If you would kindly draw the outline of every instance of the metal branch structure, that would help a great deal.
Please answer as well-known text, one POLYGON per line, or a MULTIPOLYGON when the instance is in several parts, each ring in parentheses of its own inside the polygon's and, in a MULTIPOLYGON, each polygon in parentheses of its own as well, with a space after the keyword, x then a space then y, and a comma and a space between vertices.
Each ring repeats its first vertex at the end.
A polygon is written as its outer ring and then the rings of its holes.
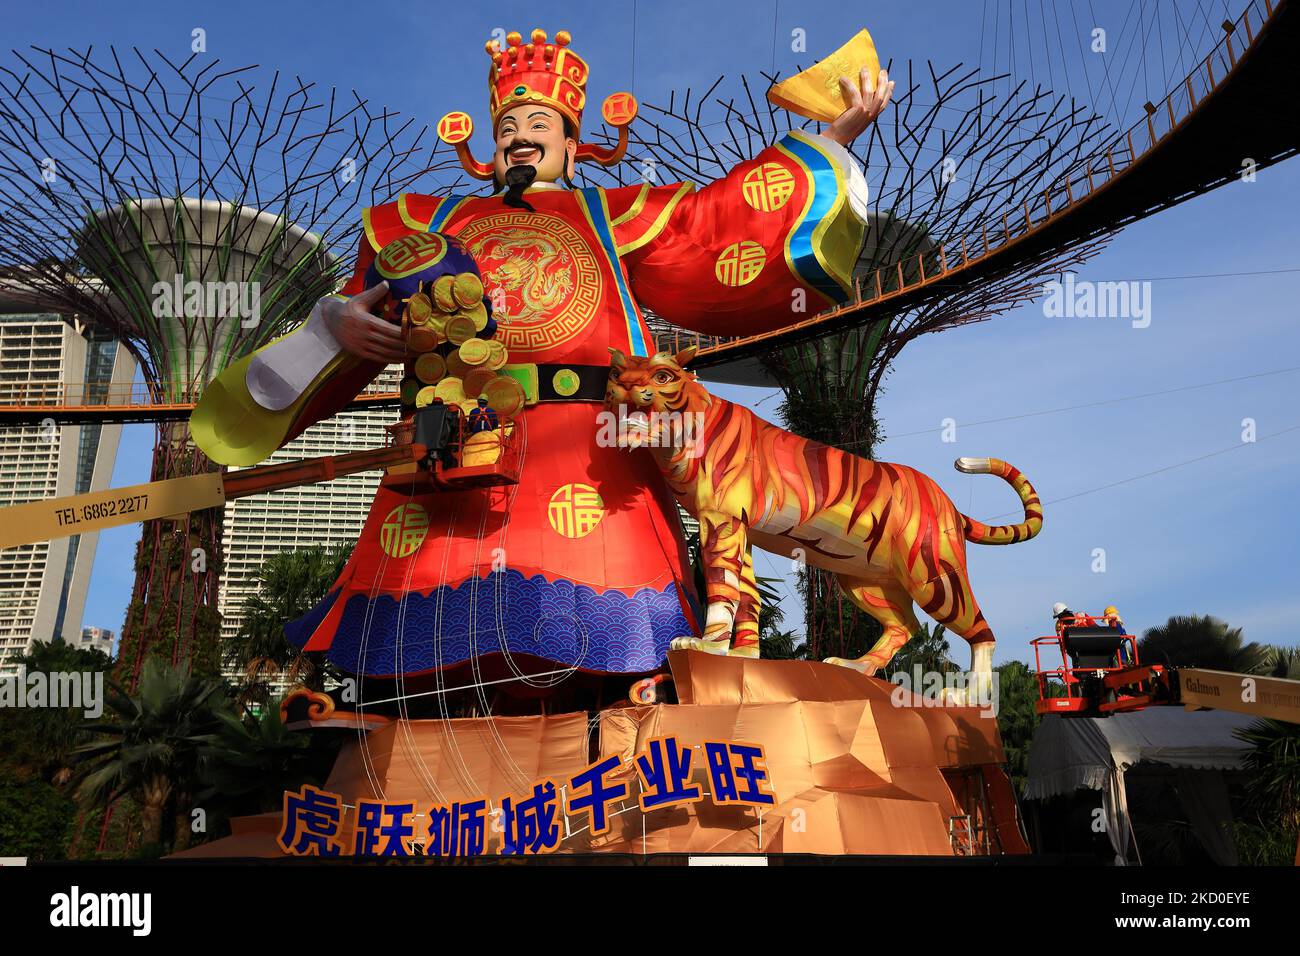
MULTIPOLYGON (((457 164, 426 127, 371 104, 362 97, 247 66, 232 68, 201 54, 176 63, 161 52, 31 49, 0 65, 0 296, 105 329, 134 354, 154 402, 192 402, 220 371, 304 319, 315 300, 336 288, 353 270, 361 225, 360 207, 392 200, 418 179, 447 189, 461 186, 457 164)), ((217 668, 217 584, 220 572, 221 512, 217 510, 146 524, 136 558, 137 578, 119 653, 120 676, 131 685, 149 653, 205 670, 217 668)), ((187 422, 160 423, 151 471, 154 481, 215 469, 190 441, 187 422)))
MULTIPOLYGON (((1000 95, 1009 85, 1005 76, 982 76, 977 68, 958 66, 943 70, 910 62, 889 74, 898 82, 894 104, 853 148, 866 171, 871 194, 867 240, 854 271, 858 296, 888 294, 944 272, 950 255, 963 255, 971 238, 1007 232, 1007 218, 1082 175, 1116 135, 1101 118, 1061 95, 1021 84, 1000 95)), ((870 456, 880 436, 874 403, 889 368, 904 346, 923 335, 1001 314, 1039 295, 1045 281, 1093 256, 1105 242, 1104 234, 1047 250, 1009 269, 991 272, 977 282, 933 283, 926 295, 908 306, 810 338, 776 333, 772 348, 751 358, 705 369, 706 378, 748 384, 778 384, 784 393, 784 423, 806 437, 870 456)), ((742 76, 733 85, 721 78, 700 96, 688 90, 662 106, 648 105, 632 138, 631 162, 605 174, 621 184, 638 179, 712 181, 792 128, 792 116, 756 92, 759 83, 742 76)), ((800 574, 810 654, 859 657, 876 638, 875 622, 846 603, 827 574, 813 570, 800 574)), ((665 322, 654 322, 659 341, 672 345, 684 337, 665 322)), ((763 73, 762 88, 778 79, 763 73)))

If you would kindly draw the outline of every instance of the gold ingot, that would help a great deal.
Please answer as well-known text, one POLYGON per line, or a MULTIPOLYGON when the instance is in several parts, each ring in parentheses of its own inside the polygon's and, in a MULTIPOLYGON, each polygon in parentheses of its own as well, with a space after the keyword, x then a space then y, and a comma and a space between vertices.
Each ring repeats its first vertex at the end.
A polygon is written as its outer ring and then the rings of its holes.
POLYGON ((431 404, 437 395, 435 386, 425 386, 419 390, 415 402, 416 408, 423 408, 431 404))
POLYGON ((462 379, 473 368, 465 362, 457 350, 446 355, 445 362, 447 374, 462 379))
POLYGON ((475 305, 465 308, 461 314, 468 318, 473 322, 476 331, 483 331, 486 327, 488 319, 488 315, 486 307, 481 301, 475 305))
POLYGON ((846 77, 857 87, 861 71, 865 66, 874 84, 880 69, 879 57, 868 30, 863 29, 840 48, 798 74, 787 78, 769 88, 767 97, 770 102, 798 115, 824 123, 832 123, 848 106, 839 83, 840 76, 846 77))
POLYGON ((490 348, 485 340, 474 338, 463 343, 459 348, 459 354, 462 360, 469 365, 476 366, 484 364, 490 356, 491 352, 490 348))
POLYGON ((449 341, 458 346, 475 337, 476 329, 471 318, 463 315, 448 317, 445 328, 446 337, 449 341))
POLYGON ((413 405, 416 400, 422 384, 414 378, 407 378, 401 383, 400 390, 400 395, 402 404, 407 405, 413 405))
POLYGON ((462 381, 458 378, 446 377, 433 387, 435 396, 448 405, 462 405, 466 400, 462 381))
POLYGON ((498 375, 482 389, 490 405, 500 417, 512 417, 520 412, 524 407, 525 395, 523 388, 512 376, 498 375))
POLYGON ((447 315, 439 311, 433 310, 424 324, 425 327, 437 333, 442 340, 446 337, 445 327, 447 319, 447 315))
POLYGON ((475 398, 482 394, 487 385, 496 378, 496 373, 485 366, 479 366, 471 369, 463 378, 464 390, 467 396, 475 398))
POLYGON ((508 351, 502 342, 494 339, 487 341, 490 352, 489 357, 486 363, 487 367, 495 371, 504 367, 508 361, 508 351))
POLYGON ((420 382, 429 385, 435 384, 447 373, 447 366, 442 357, 435 352, 431 352, 420 355, 415 364, 415 373, 420 382))
POLYGON ((438 346, 440 339, 436 332, 424 326, 412 326, 408 332, 407 341, 408 350, 417 354, 421 354, 432 351, 438 346))
POLYGON ((440 310, 445 313, 455 312, 458 307, 454 294, 454 277, 450 275, 444 275, 435 280, 432 289, 433 304, 440 310))
POLYGON ((475 274, 471 272, 466 272, 455 276, 453 284, 453 297, 460 306, 467 309, 477 305, 481 306, 484 293, 484 289, 481 279, 475 274))
POLYGON ((423 325, 427 323, 429 318, 433 313, 433 305, 427 296, 418 292, 407 300, 406 311, 412 325, 423 325))

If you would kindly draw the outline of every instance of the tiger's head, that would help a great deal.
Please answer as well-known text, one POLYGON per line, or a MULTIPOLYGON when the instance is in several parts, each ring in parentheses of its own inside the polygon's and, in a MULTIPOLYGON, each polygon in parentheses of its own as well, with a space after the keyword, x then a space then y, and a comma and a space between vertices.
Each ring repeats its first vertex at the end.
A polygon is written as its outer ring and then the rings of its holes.
POLYGON ((620 445, 662 444, 656 430, 668 427, 686 416, 701 417, 712 401, 708 393, 684 367, 695 355, 697 350, 693 346, 675 354, 661 352, 649 357, 629 356, 611 347, 611 365, 605 400, 606 408, 618 414, 620 420, 633 427, 619 429, 620 445))

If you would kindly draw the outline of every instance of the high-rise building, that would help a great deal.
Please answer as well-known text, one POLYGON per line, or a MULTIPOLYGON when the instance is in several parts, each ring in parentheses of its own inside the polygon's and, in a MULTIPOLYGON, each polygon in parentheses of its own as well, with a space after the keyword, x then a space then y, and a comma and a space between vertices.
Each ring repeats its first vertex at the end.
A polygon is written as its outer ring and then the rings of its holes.
MULTIPOLYGON (((32 641, 48 641, 57 636, 73 646, 79 643, 81 622, 98 535, 91 533, 0 550, 0 676, 17 673, 11 659, 27 652, 32 641)), ((0 314, 0 403, 63 394, 102 395, 110 386, 129 387, 135 371, 135 360, 114 340, 53 313, 0 314)), ((94 423, 58 426, 53 419, 29 425, 0 427, 0 507, 99 490, 109 487, 122 425, 94 423)))
POLYGON ((77 645, 80 649, 96 650, 108 656, 112 656, 115 632, 111 630, 94 626, 82 627, 80 639, 77 645))
MULTIPOLYGON (((382 473, 375 471, 340 477, 320 484, 307 485, 237 499, 226 504, 223 535, 223 564, 219 602, 223 641, 238 634, 243 622, 242 608, 246 599, 257 591, 257 576, 264 561, 276 553, 316 546, 332 547, 358 540, 382 473)), ((389 438, 384 427, 397 421, 394 408, 345 412, 312 426, 261 464, 271 464, 320 456, 341 454, 385 446, 389 438)), ((368 388, 368 392, 397 392, 402 374, 401 364, 387 368, 368 388)))

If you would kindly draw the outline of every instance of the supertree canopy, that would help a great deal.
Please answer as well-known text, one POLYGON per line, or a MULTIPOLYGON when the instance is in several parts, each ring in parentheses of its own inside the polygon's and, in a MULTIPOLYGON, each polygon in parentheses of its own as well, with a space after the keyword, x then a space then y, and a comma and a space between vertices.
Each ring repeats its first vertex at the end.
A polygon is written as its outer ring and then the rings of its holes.
MULTIPOLYGON (((912 286, 977 253, 1012 229, 1007 218, 1041 206, 1096 165, 1116 136, 1100 117, 1062 95, 1021 84, 1011 89, 1006 76, 984 76, 978 69, 958 66, 942 71, 908 62, 900 73, 890 64, 890 76, 899 79, 893 104, 851 150, 867 170, 870 198, 868 237, 854 272, 858 300, 869 301, 912 286)), ((988 272, 977 280, 928 283, 906 305, 855 318, 851 312, 828 332, 824 325, 801 335, 797 327, 808 315, 792 314, 792 329, 765 351, 703 371, 712 380, 745 384, 776 384, 784 391, 784 423, 799 434, 870 457, 880 436, 874 402, 894 358, 916 337, 1001 314, 1039 294, 1045 280, 1094 256, 1108 237, 1103 232, 1020 257, 1013 267, 988 272)), ((746 78, 720 79, 700 96, 689 90, 661 105, 647 105, 633 134, 628 163, 595 177, 712 180, 796 124, 817 128, 756 94, 778 78, 764 74, 760 83, 746 78)), ((861 654, 878 636, 877 624, 846 601, 827 573, 810 568, 800 574, 810 656, 861 654)), ((661 339, 672 342, 677 331, 661 321, 654 326, 661 339)))
MULTIPOLYGON (((438 177, 445 165, 427 128, 348 94, 249 66, 230 68, 198 53, 177 64, 162 53, 108 49, 97 53, 40 49, 14 53, 0 68, 0 274, 7 296, 111 332, 134 354, 154 402, 191 402, 221 370, 301 321, 319 297, 333 290, 352 270, 361 222, 358 208, 391 199, 416 178, 438 177)), ((119 657, 130 681, 149 652, 209 668, 216 666, 216 591, 220 568, 221 514, 218 510, 146 524, 137 558, 137 580, 119 657)), ((160 424, 151 473, 156 480, 215 469, 189 440, 188 424, 160 424)))

